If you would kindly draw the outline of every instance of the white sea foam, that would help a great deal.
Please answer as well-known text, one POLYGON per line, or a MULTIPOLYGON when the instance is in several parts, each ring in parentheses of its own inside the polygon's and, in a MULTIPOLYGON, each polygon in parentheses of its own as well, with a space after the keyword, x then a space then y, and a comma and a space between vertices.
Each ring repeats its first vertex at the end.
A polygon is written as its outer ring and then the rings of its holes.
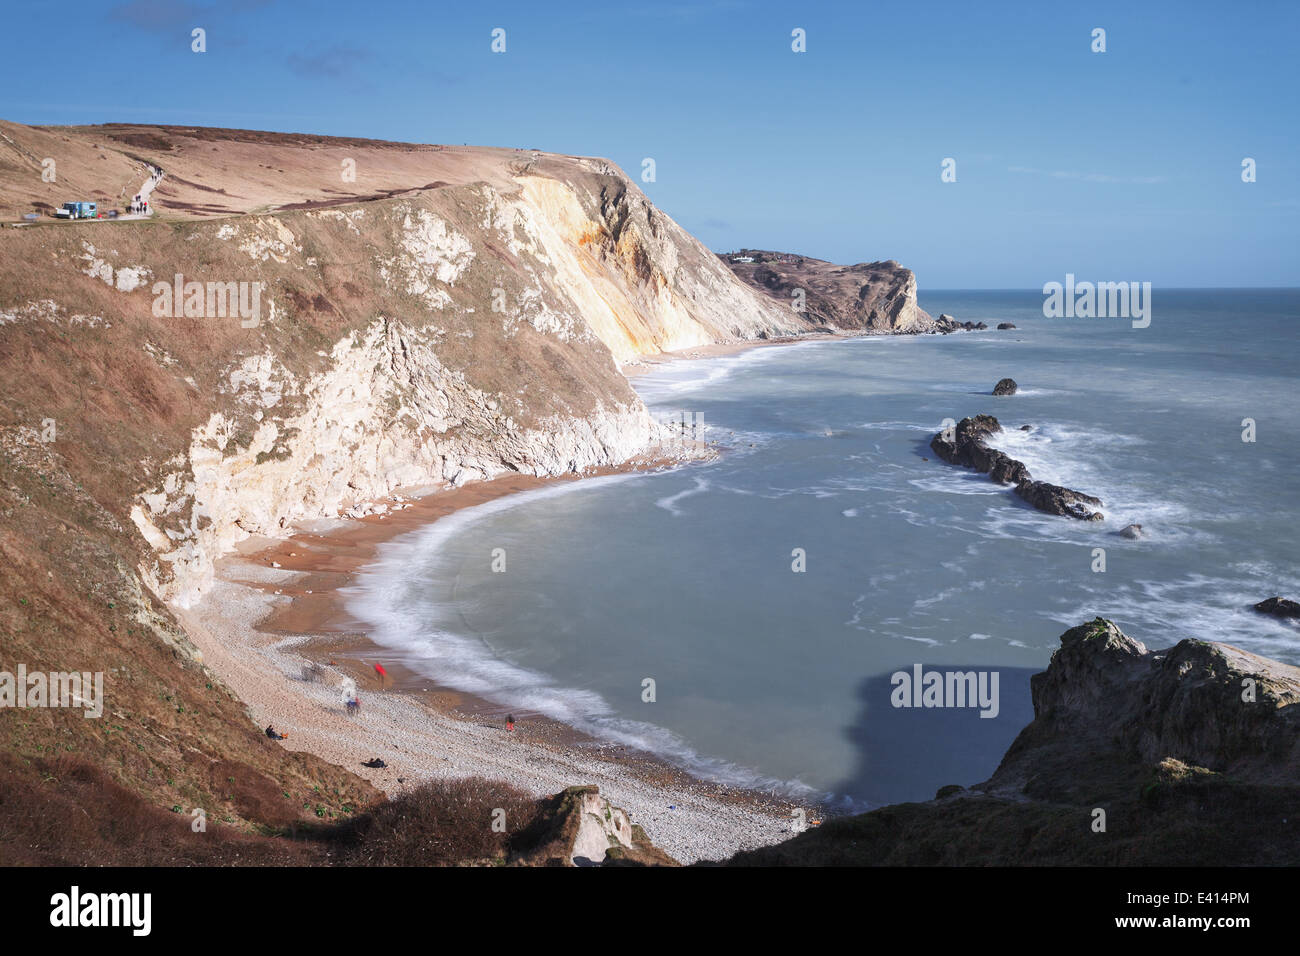
POLYGON ((932 434, 938 431, 937 425, 903 421, 887 421, 883 422, 865 422, 858 425, 859 428, 871 430, 912 431, 932 434))
POLYGON ((1123 631, 1156 649, 1168 647, 1187 637, 1232 644, 1253 653, 1290 662, 1300 661, 1300 626, 1256 612, 1250 605, 1265 596, 1279 593, 1273 582, 1190 573, 1179 579, 1164 581, 1144 580, 1084 588, 1091 596, 1088 600, 1047 613, 1048 618, 1068 626, 1076 625, 1090 614, 1113 618, 1123 631))
POLYGON ((650 723, 620 717, 597 692, 563 686, 544 674, 511 663, 495 655, 479 635, 461 633, 444 625, 448 619, 460 619, 455 608, 441 607, 424 598, 431 566, 448 541, 478 523, 508 510, 533 505, 536 501, 612 483, 636 480, 643 476, 631 474, 590 479, 511 495, 459 511, 383 545, 376 559, 358 572, 356 585, 344 590, 348 612, 371 626, 369 634, 374 642, 397 653, 406 665, 443 685, 492 700, 519 711, 539 713, 606 740, 654 753, 705 778, 736 786, 780 792, 807 799, 816 793, 800 780, 778 780, 726 761, 699 754, 674 732, 650 723))
MULTIPOLYGON (((970 471, 962 472, 955 471, 932 477, 909 479, 908 485, 924 491, 948 494, 982 496, 1007 494, 1008 488, 991 481, 985 476, 970 471)), ((953 466, 944 465, 945 469, 953 466)))
POLYGON ((708 491, 711 483, 706 479, 696 476, 694 480, 694 486, 656 500, 655 505, 665 510, 675 517, 682 517, 686 512, 677 506, 679 501, 708 491))
MULTIPOLYGON (((1209 532, 1186 527, 1195 514, 1180 500, 1143 473, 1147 464, 1140 450, 1150 442, 1137 436, 1085 428, 1070 423, 1040 423, 1030 432, 1007 428, 989 438, 987 444, 1024 463, 1034 479, 1068 487, 1102 499, 1107 530, 1117 530, 1133 523, 1142 524, 1150 539, 1169 540, 1192 537, 1207 544, 1215 537, 1209 532)), ((996 516, 992 533, 1012 532, 1018 523, 1028 528, 1034 523, 1019 515, 996 516)), ((1056 516, 1041 516, 1057 523, 1056 516)), ((1034 536, 1043 536, 1041 528, 1034 536)))

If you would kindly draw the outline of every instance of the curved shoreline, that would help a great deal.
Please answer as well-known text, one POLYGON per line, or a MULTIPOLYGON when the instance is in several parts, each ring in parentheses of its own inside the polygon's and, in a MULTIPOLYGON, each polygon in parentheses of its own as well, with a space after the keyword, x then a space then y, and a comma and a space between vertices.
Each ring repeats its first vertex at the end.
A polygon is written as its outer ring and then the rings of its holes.
POLYGON ((565 681, 565 677, 523 667, 494 652, 467 623, 447 594, 426 606, 419 596, 431 581, 448 580, 457 572, 436 562, 447 543, 480 522, 539 501, 637 478, 647 472, 625 472, 520 490, 464 508, 379 544, 373 559, 363 564, 338 591, 347 617, 358 622, 389 668, 400 664, 405 676, 393 680, 396 689, 415 691, 430 683, 476 701, 475 711, 503 722, 507 713, 555 721, 597 741, 643 751, 699 779, 762 792, 784 793, 798 800, 802 791, 797 784, 767 777, 748 768, 702 754, 676 732, 652 722, 618 714, 602 695, 565 681))
MULTIPOLYGON (((192 609, 177 612, 207 661, 244 702, 254 723, 289 733, 281 747, 306 750, 362 776, 390 795, 426 778, 478 776, 505 781, 542 796, 576 784, 596 783, 611 802, 625 809, 659 847, 683 863, 725 858, 738 850, 772 844, 792 837, 793 810, 802 808, 810 820, 818 817, 816 809, 771 794, 704 780, 648 752, 601 740, 556 719, 519 713, 514 734, 504 731, 504 708, 481 697, 438 684, 399 662, 392 650, 373 642, 346 608, 342 592, 385 543, 460 510, 507 496, 581 478, 576 476, 548 479, 514 475, 417 497, 403 510, 346 521, 325 530, 304 530, 282 540, 252 540, 217 564, 214 590, 192 609), (346 676, 355 681, 363 699, 362 715, 352 720, 345 716, 339 687, 346 676), (360 763, 377 755, 386 761, 386 769, 365 768, 360 763), (318 681, 302 679, 312 661, 322 666, 318 681), (383 689, 372 664, 382 662, 390 677, 383 689)), ((673 465, 670 461, 645 459, 595 474, 615 474, 673 465)))
MULTIPOLYGON (((341 593, 385 543, 461 510, 509 495, 584 478, 680 466, 684 460, 642 456, 619 466, 548 479, 516 474, 448 489, 410 491, 402 509, 303 528, 286 539, 250 539, 216 563, 215 589, 192 609, 176 611, 207 660, 240 697, 257 726, 272 724, 290 737, 280 745, 292 750, 307 750, 366 779, 391 796, 423 778, 477 776, 503 780, 541 796, 578 784, 597 783, 605 797, 628 812, 656 845, 682 862, 725 858, 738 851, 780 842, 794 835, 792 813, 798 808, 813 822, 825 814, 822 807, 758 790, 709 781, 646 751, 599 739, 557 719, 523 713, 514 734, 504 731, 505 708, 482 697, 438 684, 400 663, 393 651, 374 642, 346 607, 341 593), (345 676, 355 681, 364 699, 361 719, 351 722, 344 715, 339 687, 345 676), (322 667, 324 684, 302 680, 304 669, 313 662, 322 667), (381 689, 372 664, 382 660, 391 680, 381 689), (365 768, 360 762, 377 755, 386 760, 387 769, 365 768)), ((701 346, 656 356, 621 371, 631 376, 676 362, 723 358, 754 349, 865 337, 855 333, 701 346)))

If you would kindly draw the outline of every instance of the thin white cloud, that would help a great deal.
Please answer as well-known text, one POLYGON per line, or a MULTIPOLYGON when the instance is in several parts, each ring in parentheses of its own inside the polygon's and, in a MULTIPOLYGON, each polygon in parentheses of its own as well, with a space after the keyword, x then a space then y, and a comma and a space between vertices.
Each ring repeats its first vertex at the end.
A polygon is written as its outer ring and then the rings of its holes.
POLYGON ((1012 173, 1038 175, 1059 179, 1101 183, 1138 184, 1155 184, 1165 182, 1165 176, 1115 176, 1107 174, 1057 170, 1052 171, 1023 166, 1008 166, 1008 171, 1012 173))

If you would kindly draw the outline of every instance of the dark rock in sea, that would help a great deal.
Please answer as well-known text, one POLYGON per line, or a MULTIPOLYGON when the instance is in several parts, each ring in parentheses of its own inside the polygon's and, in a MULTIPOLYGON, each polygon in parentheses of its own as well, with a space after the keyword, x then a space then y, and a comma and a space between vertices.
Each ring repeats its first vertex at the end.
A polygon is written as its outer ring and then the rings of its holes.
POLYGON ((1145 537, 1141 524, 1130 524, 1118 532, 1119 535, 1129 539, 1140 539, 1145 537))
POLYGON ((932 440, 930 447, 940 458, 949 463, 984 470, 973 457, 981 448, 985 452, 991 451, 984 446, 983 440, 986 436, 1001 431, 1001 426, 995 417, 987 415, 979 415, 972 418, 964 418, 952 430, 952 439, 945 438, 945 433, 938 433, 932 440))
POLYGON ((1019 484, 1031 480, 1031 476, 1026 466, 1018 460, 1011 458, 1001 451, 992 450, 990 457, 990 462, 987 472, 992 480, 1004 484, 1019 484))
POLYGON ((1027 424, 1020 426, 1019 430, 1027 432, 1032 431, 1032 426, 1027 424))
POLYGON ((942 460, 988 474, 993 481, 1015 485, 1015 493, 1034 507, 1045 512, 1090 521, 1103 521, 1103 514, 1089 509, 1087 505, 1102 505, 1101 501, 1095 497, 1050 483, 1034 481, 1027 467, 1021 462, 986 444, 984 438, 1001 430, 1000 424, 994 416, 980 415, 961 420, 951 431, 951 438, 941 432, 932 438, 930 447, 942 460))
POLYGON ((1283 618, 1300 618, 1300 603, 1279 597, 1273 597, 1260 602, 1253 606, 1256 611, 1283 618))
POLYGON ((1008 322, 998 323, 997 328, 999 330, 1014 330, 1018 327, 1013 323, 1008 322))
POLYGON ((1016 382, 1010 378, 1003 378, 997 382, 993 390, 993 395, 998 396, 1014 395, 1017 391, 1018 387, 1016 382))
POLYGON ((1039 510, 1052 514, 1067 516, 1086 521, 1101 521, 1105 518, 1100 512, 1092 511, 1087 505, 1101 506, 1102 502, 1098 498, 1057 485, 1042 481, 1026 480, 1017 485, 1015 489, 1016 494, 1039 510))
POLYGON ((933 330, 945 334, 958 331, 968 331, 983 330, 989 327, 983 322, 973 323, 969 321, 963 322, 958 321, 948 314, 941 314, 938 319, 934 320, 933 330))

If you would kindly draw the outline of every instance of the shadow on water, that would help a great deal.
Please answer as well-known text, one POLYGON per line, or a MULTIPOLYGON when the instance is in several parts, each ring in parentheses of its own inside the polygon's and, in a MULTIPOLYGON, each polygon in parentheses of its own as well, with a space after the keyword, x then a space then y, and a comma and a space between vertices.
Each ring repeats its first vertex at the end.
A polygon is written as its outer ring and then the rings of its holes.
MULTIPOLYGON (((913 451, 916 456, 927 461, 935 461, 939 464, 948 467, 954 467, 939 459, 931 446, 934 436, 931 435, 924 438, 915 439, 913 443, 913 451)), ((936 435, 941 429, 936 427, 936 435)))
MULTIPOLYGON (((859 702, 858 718, 843 731, 856 750, 856 769, 832 791, 852 798, 856 812, 885 804, 933 799, 939 787, 955 783, 966 787, 989 779, 1017 734, 1033 719, 1029 678, 1043 668, 990 667, 986 665, 957 666, 925 664, 925 672, 998 672, 999 709, 996 717, 982 718, 978 707, 895 708, 891 703, 892 672, 868 677, 860 683, 856 696, 859 702)), ((911 673, 912 664, 900 664, 898 669, 911 673)))

